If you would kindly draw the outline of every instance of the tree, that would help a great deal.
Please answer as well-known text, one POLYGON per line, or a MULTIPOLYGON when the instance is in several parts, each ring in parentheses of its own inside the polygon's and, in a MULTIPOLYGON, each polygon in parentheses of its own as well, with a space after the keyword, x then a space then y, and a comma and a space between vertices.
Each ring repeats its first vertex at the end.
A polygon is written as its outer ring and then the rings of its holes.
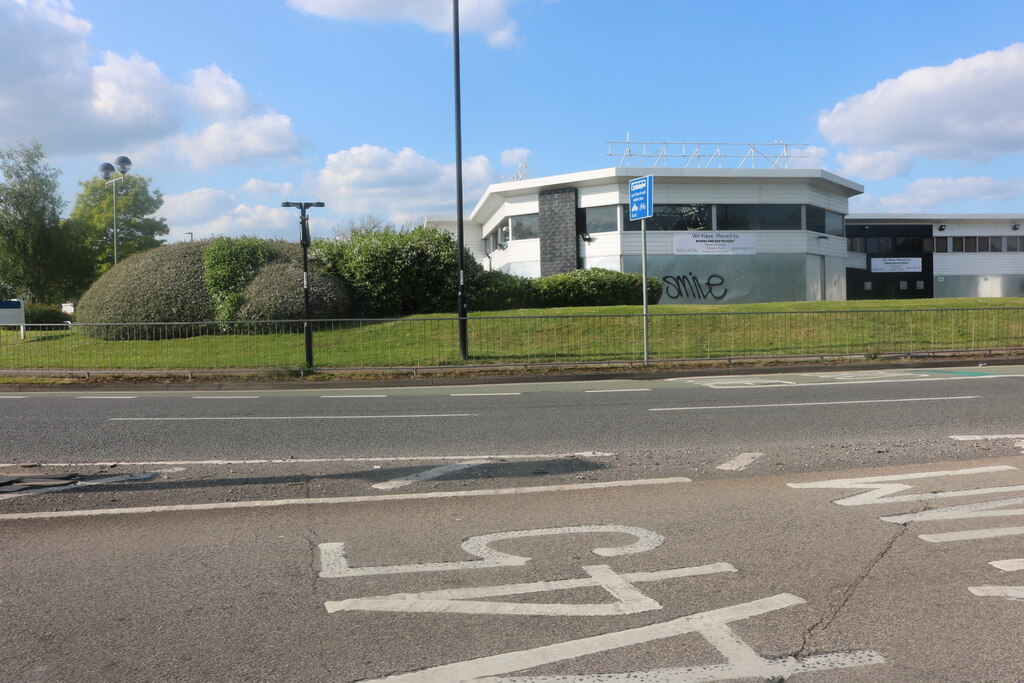
POLYGON ((117 192, 117 248, 119 260, 126 258, 132 254, 154 248, 165 243, 160 237, 170 232, 165 219, 153 217, 163 204, 163 196, 159 190, 149 191, 151 179, 135 175, 127 174, 113 184, 113 190, 100 176, 80 183, 81 189, 69 219, 80 225, 89 232, 86 243, 93 252, 98 272, 103 273, 113 265, 114 225, 114 205, 113 192, 117 192))
POLYGON ((91 278, 91 258, 84 246, 83 236, 77 226, 60 220, 64 204, 59 192, 59 171, 46 164, 45 155, 40 144, 36 142, 31 145, 18 144, 0 150, 0 171, 4 180, 0 184, 0 280, 20 298, 47 303, 59 303, 82 292, 91 278))

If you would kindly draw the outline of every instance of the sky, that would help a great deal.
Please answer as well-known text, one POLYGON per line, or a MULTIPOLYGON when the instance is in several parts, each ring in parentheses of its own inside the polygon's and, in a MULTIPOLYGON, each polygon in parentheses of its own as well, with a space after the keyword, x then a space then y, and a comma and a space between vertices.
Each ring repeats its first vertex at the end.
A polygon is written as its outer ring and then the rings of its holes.
MULTIPOLYGON (((862 184, 867 191, 850 203, 853 213, 1024 213, 1024 4, 1018 0, 864 0, 854 3, 802 0, 461 0, 460 39, 465 201, 470 211, 487 187, 524 169, 529 178, 621 165, 607 142, 791 143, 799 153, 789 167, 823 168, 862 184)), ((0 0, 0 145, 41 142, 50 164, 62 171, 62 192, 70 210, 82 182, 97 175, 97 165, 125 154, 165 197, 160 213, 170 227, 169 241, 226 234, 298 239, 298 212, 280 207, 281 201, 324 201, 327 207, 310 211, 314 236, 330 237, 337 228, 370 214, 405 225, 455 211, 455 153, 451 0, 0 0)))

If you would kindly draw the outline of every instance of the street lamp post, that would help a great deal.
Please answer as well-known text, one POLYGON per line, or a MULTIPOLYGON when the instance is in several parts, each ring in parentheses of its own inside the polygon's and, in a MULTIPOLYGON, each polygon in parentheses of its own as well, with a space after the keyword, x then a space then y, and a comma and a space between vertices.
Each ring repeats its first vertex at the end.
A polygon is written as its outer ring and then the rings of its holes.
POLYGON ((302 248, 303 283, 304 299, 304 328, 305 360, 307 368, 311 370, 313 366, 313 352, 309 305, 310 301, 308 266, 308 248, 311 238, 307 213, 308 208, 325 206, 324 202, 282 202, 281 206, 287 208, 291 207, 300 209, 300 241, 302 248))
POLYGON ((132 167, 132 161, 126 156, 120 156, 115 159, 113 164, 109 163, 104 163, 99 166, 99 170, 107 185, 112 185, 113 209, 113 262, 115 266, 118 260, 117 204, 116 201, 117 194, 116 189, 116 182, 120 180, 123 182, 126 175, 132 167), (115 171, 120 175, 115 176, 115 171))
POLYGON ((462 151, 460 61, 459 0, 453 0, 454 83, 455 115, 455 131, 457 224, 458 276, 457 303, 458 327, 461 360, 466 361, 468 356, 467 306, 465 286, 464 238, 462 151))

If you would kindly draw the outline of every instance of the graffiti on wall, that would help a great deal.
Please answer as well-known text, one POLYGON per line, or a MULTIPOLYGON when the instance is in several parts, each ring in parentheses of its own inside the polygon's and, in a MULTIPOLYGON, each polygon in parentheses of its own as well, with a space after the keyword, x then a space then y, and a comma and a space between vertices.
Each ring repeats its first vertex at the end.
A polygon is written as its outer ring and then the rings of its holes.
POLYGON ((664 276, 662 280, 664 284, 663 295, 670 299, 689 299, 704 300, 710 298, 717 301, 723 299, 728 293, 724 278, 717 274, 712 274, 703 279, 689 271, 685 276, 674 275, 664 276))

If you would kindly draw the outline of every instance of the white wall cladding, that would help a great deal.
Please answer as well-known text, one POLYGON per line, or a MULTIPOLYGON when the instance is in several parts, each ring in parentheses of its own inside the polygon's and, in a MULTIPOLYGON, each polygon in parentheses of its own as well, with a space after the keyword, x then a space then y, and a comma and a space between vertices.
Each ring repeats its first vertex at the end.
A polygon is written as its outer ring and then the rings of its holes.
POLYGON ((578 188, 578 200, 580 208, 625 204, 628 200, 628 192, 624 189, 625 185, 621 186, 617 183, 610 183, 605 185, 578 188))
POLYGON ((1017 252, 1007 253, 938 253, 933 255, 933 272, 934 276, 947 275, 1011 275, 1024 273, 1024 253, 1017 252))
POLYGON ((539 276, 540 250, 539 239, 528 239, 524 240, 511 240, 506 249, 496 249, 490 253, 490 262, 492 270, 499 270, 518 262, 529 262, 537 264, 537 273, 534 277, 539 276))

